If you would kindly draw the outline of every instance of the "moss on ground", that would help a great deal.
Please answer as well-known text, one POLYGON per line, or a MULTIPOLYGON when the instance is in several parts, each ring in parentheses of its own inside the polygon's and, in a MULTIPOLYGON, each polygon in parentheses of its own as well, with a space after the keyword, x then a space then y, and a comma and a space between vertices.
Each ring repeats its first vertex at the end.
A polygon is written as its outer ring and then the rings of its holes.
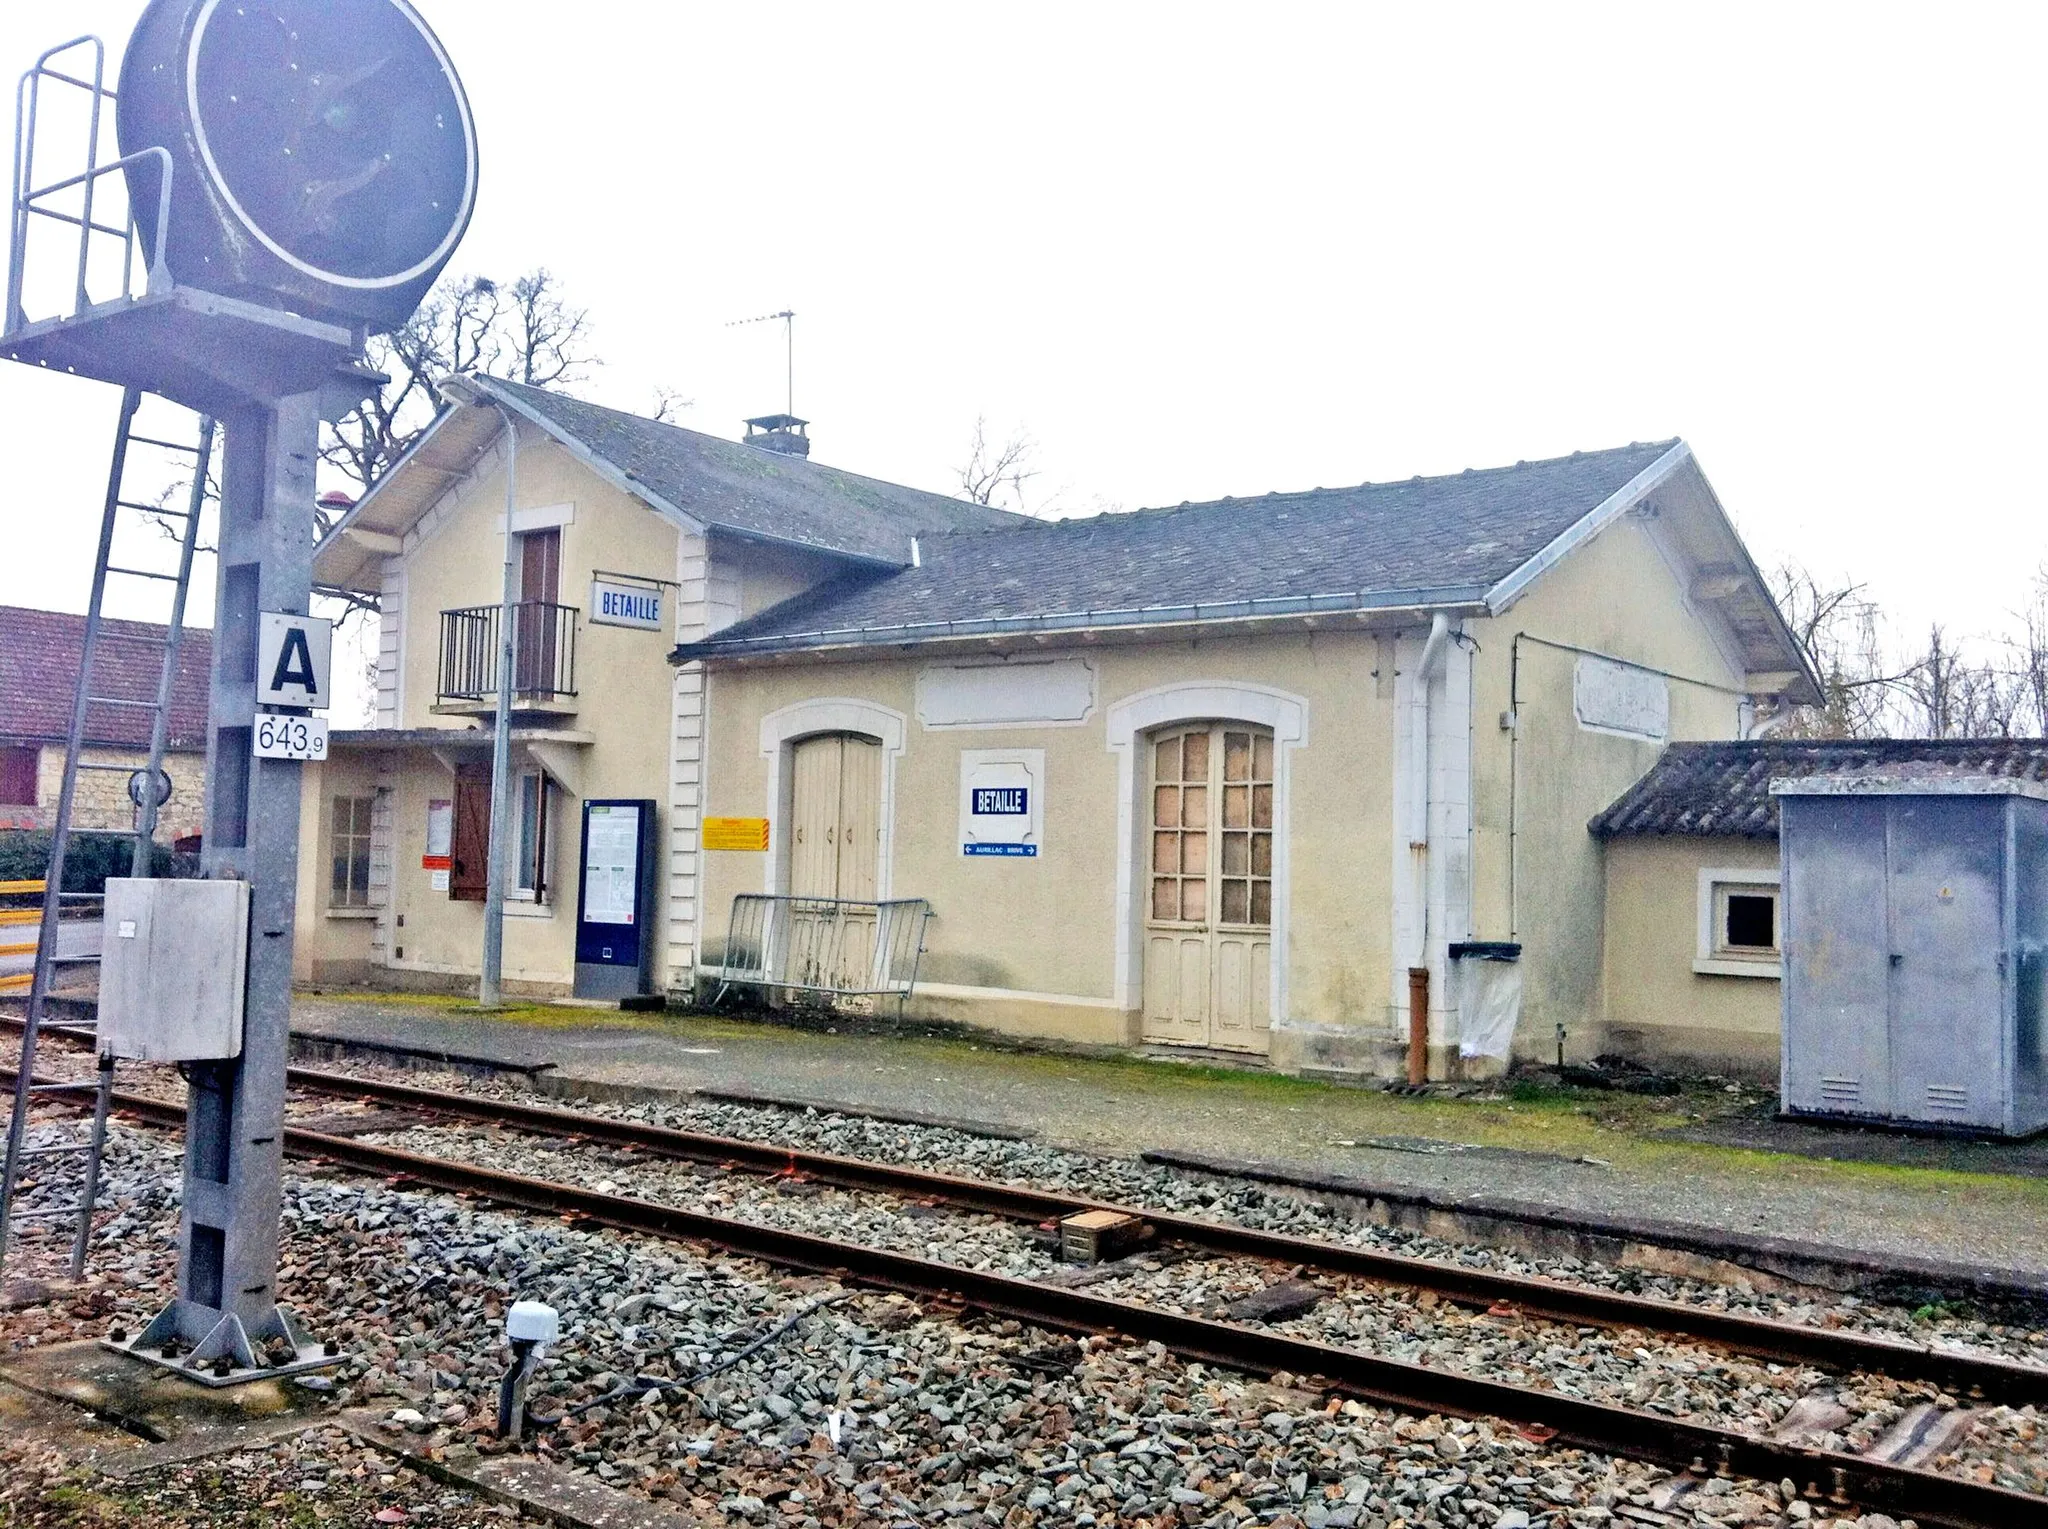
POLYGON ((1154 1107, 1163 1112, 1271 1113, 1289 1117, 1285 1133, 1341 1171, 1344 1150, 1376 1138, 1420 1138, 1533 1152, 1655 1175, 1703 1171, 1756 1185, 1853 1185, 1929 1197, 1993 1198, 2034 1212, 2048 1205, 2048 1181, 2019 1175, 1924 1165, 1852 1161, 1677 1139, 1673 1130, 1770 1109, 1774 1095, 1754 1087, 1702 1081, 1682 1083, 1675 1095, 1633 1094, 1541 1079, 1512 1078, 1469 1095, 1406 1095, 1200 1060, 1171 1060, 1105 1048, 1073 1048, 992 1036, 949 1026, 907 1027, 854 1015, 812 1015, 795 1020, 684 1010, 634 1012, 532 1002, 486 1012, 464 997, 328 991, 321 998, 374 1007, 427 1007, 454 1021, 491 1019, 557 1031, 598 1029, 662 1034, 693 1045, 733 1044, 814 1052, 822 1045, 858 1044, 862 1064, 890 1063, 920 1071, 968 1070, 996 1088, 1005 1081, 1068 1084, 1091 1103, 1112 1104, 1135 1119, 1154 1107))

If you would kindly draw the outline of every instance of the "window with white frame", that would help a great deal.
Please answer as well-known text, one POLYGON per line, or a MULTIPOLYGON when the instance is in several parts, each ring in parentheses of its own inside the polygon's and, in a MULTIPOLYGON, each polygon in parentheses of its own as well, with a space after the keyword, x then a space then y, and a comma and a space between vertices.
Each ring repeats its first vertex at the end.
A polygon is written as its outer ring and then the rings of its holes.
POLYGON ((336 909, 358 909, 370 907, 369 876, 372 815, 375 798, 368 796, 337 796, 332 799, 330 847, 330 907, 336 909))
POLYGON ((1703 974, 1779 977, 1782 957, 1782 923, 1779 871, 1741 868, 1701 868, 1698 881, 1698 932, 1694 970, 1703 974))
POLYGON ((536 903, 550 902, 552 861, 552 819, 555 789, 544 773, 532 771, 520 774, 517 798, 517 841, 513 896, 536 903))

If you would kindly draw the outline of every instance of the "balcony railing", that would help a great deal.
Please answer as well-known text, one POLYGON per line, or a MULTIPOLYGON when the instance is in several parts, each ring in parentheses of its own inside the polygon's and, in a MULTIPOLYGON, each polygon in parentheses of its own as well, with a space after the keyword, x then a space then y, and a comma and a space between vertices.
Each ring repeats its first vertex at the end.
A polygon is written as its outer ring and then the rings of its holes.
MULTIPOLYGON (((574 670, 577 607, 530 600, 513 606, 513 685, 515 706, 559 709, 576 696, 574 670)), ((487 606, 442 610, 437 697, 439 704, 494 706, 497 693, 500 606, 487 606)))

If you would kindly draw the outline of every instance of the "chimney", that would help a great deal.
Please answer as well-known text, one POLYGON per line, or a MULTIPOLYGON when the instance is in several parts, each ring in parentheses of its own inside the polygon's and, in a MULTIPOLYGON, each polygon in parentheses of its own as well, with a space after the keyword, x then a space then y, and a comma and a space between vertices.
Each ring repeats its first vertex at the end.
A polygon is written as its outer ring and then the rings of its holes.
POLYGON ((762 449, 799 457, 808 457, 811 444, 806 433, 808 421, 789 414, 775 414, 746 420, 747 432, 743 443, 762 449))

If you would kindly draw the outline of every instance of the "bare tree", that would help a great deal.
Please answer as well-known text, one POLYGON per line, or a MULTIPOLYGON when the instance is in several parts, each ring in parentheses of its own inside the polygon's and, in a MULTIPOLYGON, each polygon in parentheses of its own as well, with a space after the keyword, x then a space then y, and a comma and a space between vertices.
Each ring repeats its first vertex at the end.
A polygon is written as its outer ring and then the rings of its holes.
POLYGON ((2031 708, 2028 676, 2019 665, 2001 665, 1990 658, 1972 658, 1940 624, 1932 625, 1924 653, 1913 663, 1904 687, 1912 708, 1907 720, 1912 733, 1933 738, 1975 738, 2024 736, 2040 732, 2040 714, 2031 708))
POLYGON ((1026 513, 1023 486, 1040 473, 1033 463, 1038 446, 1024 431, 1014 431, 1000 448, 991 446, 987 438, 985 417, 977 416, 968 462, 956 469, 962 496, 977 504, 999 507, 1004 498, 1012 502, 1005 506, 1026 513))
MULTIPOLYGON (((504 285, 479 275, 440 281, 403 327, 370 340, 365 359, 391 380, 324 431, 321 461, 349 481, 353 495, 365 492, 403 455, 447 402, 438 384, 451 373, 478 372, 536 386, 565 388, 583 380, 600 363, 591 346, 589 314, 565 300, 556 277, 543 267, 504 285)), ((315 524, 318 536, 331 529, 331 517, 315 524)))
POLYGON ((2031 735, 2048 737, 2048 564, 2035 573, 2028 606, 2015 614, 2019 632, 2008 641, 2016 684, 2022 695, 2031 735))
POLYGON ((1820 580, 1805 567, 1787 562, 1767 576, 1773 596, 1821 684, 1823 699, 1819 706, 1798 708, 1781 731, 1790 736, 1848 738, 1886 736, 1893 731, 1895 704, 1913 671, 1886 660, 1881 614, 1861 584, 1820 580))

